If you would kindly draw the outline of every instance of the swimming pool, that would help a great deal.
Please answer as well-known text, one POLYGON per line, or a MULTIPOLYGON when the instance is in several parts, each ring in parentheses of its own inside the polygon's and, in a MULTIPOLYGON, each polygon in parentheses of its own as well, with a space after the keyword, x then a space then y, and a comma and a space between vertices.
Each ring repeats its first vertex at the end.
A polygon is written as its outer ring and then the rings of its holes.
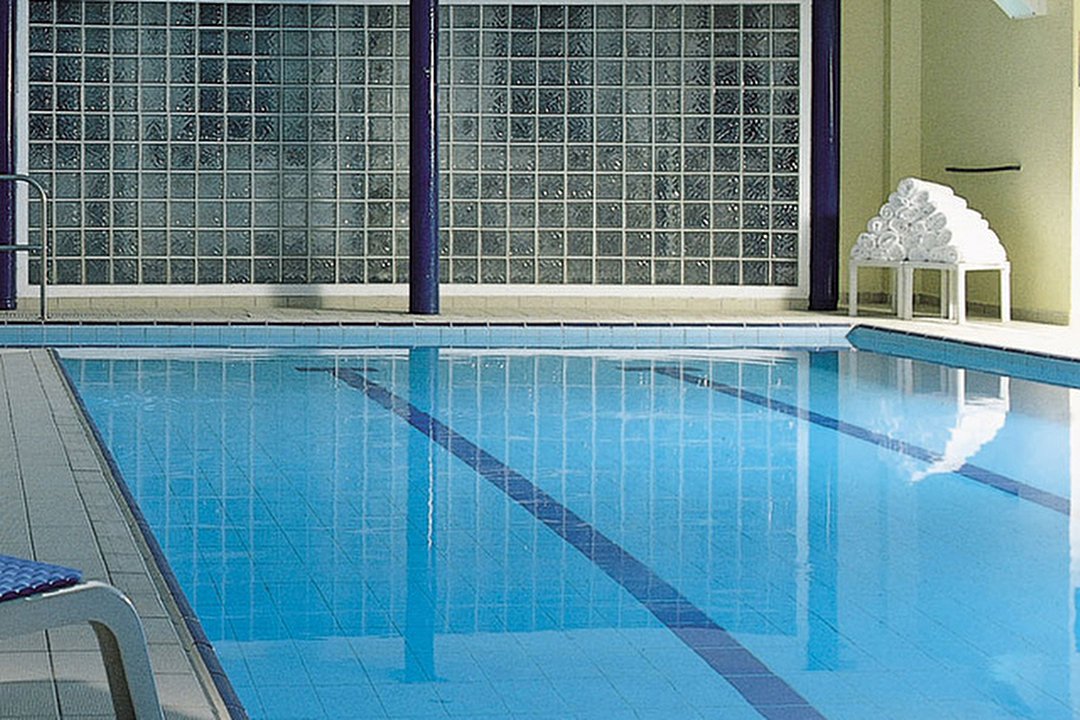
POLYGON ((1071 388, 861 350, 806 333, 732 348, 561 347, 540 331, 532 349, 450 346, 344 349, 67 349, 62 360, 249 713, 254 717, 749 718, 1071 717, 1080 706, 1077 599, 1080 576, 1080 529, 1068 513, 1072 478, 1080 477, 1080 396, 1071 388))

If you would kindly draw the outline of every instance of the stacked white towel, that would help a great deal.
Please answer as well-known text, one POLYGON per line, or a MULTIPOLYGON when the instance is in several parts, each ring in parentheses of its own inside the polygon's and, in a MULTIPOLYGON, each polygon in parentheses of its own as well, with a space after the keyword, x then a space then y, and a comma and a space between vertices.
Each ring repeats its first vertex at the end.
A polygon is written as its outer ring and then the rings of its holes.
POLYGON ((997 263, 1006 261, 1006 253, 998 237, 981 214, 968 206, 966 200, 957 196, 950 187, 914 178, 903 179, 874 218, 867 223, 867 231, 859 235, 850 255, 854 261, 904 261, 954 263, 958 262, 997 263))

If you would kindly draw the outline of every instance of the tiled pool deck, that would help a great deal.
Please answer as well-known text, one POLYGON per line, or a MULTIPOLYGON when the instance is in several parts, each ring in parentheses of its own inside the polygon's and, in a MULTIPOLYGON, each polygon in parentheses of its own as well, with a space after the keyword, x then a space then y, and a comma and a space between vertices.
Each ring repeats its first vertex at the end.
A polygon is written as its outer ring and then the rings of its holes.
MULTIPOLYGON (((81 568, 88 578, 107 580, 131 597, 144 620, 163 704, 169 718, 226 717, 225 708, 196 657, 191 641, 141 541, 132 530, 132 520, 77 405, 47 349, 0 349, 0 455, 9 470, 0 476, 0 552, 81 568)), ((383 312, 284 310, 226 310, 127 314, 83 312, 57 314, 52 322, 92 324, 100 330, 117 323, 161 323, 163 327, 193 327, 204 322, 267 327, 286 323, 313 324, 334 328, 360 323, 486 325, 492 327, 508 323, 564 323, 577 329, 602 323, 663 325, 670 324, 763 325, 848 325, 847 316, 799 312, 731 317, 606 312, 601 315, 563 312, 530 317, 520 313, 449 314, 428 318, 383 312)), ((0 718, 96 718, 112 716, 107 686, 94 635, 87 626, 23 637, 0 648, 0 718)), ((859 317, 858 324, 994 346, 1080 359, 1080 335, 1076 329, 1019 323, 1006 325, 977 322, 962 327, 937 321, 904 322, 884 317, 859 317)))

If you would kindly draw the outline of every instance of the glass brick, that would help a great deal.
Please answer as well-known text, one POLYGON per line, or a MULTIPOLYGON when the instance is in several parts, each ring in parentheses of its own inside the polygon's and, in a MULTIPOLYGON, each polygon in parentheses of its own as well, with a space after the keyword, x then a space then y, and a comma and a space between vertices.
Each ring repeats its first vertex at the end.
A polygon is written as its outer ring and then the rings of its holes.
POLYGON ((710 254, 710 238, 708 232, 686 232, 683 237, 683 255, 686 257, 708 257, 710 254))
POLYGON ((775 176, 773 179, 773 197, 777 200, 795 200, 798 198, 799 178, 796 176, 775 176))
MULTIPOLYGON (((627 172, 648 172, 652 171, 654 166, 653 159, 653 153, 650 146, 628 146, 625 150, 625 168, 627 172)), ((614 170, 619 168, 613 167, 605 166, 600 169, 607 169, 614 170)), ((630 127, 628 123, 628 135, 630 127)))
MULTIPOLYGON (((759 203, 745 203, 742 208, 743 213, 743 227, 750 229, 767 229, 770 224, 770 214, 768 205, 759 203)), ((744 254, 745 252, 745 242, 744 244, 744 254)))
POLYGON ((715 203, 712 211, 714 227, 727 229, 741 227, 740 218, 740 205, 737 203, 715 203))
POLYGON ((767 285, 769 282, 769 263, 766 261, 743 261, 741 265, 743 285, 767 285))
POLYGON ((629 229, 647 229, 653 227, 653 215, 652 206, 644 203, 626 203, 624 213, 625 227, 629 229))
MULTIPOLYGON (((78 140, 82 139, 82 119, 78 116, 56 116, 56 140, 78 140)), ((34 139, 44 139, 49 136, 47 131, 44 135, 39 133, 34 139)), ((47 118, 44 122, 48 122, 47 118)))
POLYGON ((509 166, 508 152, 506 147, 495 145, 482 146, 481 163, 480 167, 485 171, 493 171, 506 170, 509 166))
POLYGON ((780 144, 797 144, 799 141, 799 134, 800 122, 798 118, 781 118, 773 121, 773 142, 780 144))
POLYGON ((652 39, 654 57, 661 58, 676 58, 681 56, 682 52, 682 34, 675 32, 658 32, 653 34, 653 41, 652 39))
POLYGON ((519 30, 524 30, 537 29, 538 25, 538 17, 539 15, 537 6, 511 6, 510 11, 510 27, 519 30))
POLYGON ((798 32, 775 32, 771 34, 772 40, 772 57, 798 57, 800 49, 800 38, 798 32))
POLYGON ((640 201, 649 200, 654 197, 653 190, 653 180, 651 176, 638 174, 631 174, 624 176, 625 190, 625 198, 629 200, 636 200, 640 201))
POLYGON ((655 119, 654 128, 654 136, 655 142, 669 144, 681 142, 682 138, 681 129, 681 121, 677 118, 659 117, 655 119))
POLYGON ((611 257, 621 256, 623 253, 623 247, 624 241, 622 233, 617 231, 599 231, 596 235, 597 251, 598 255, 602 256, 611 257))
POLYGON ((536 248, 536 233, 531 230, 517 230, 510 234, 509 254, 512 256, 525 256, 535 254, 536 248))
POLYGON ((743 170, 747 172, 762 173, 769 171, 770 161, 769 147, 748 147, 743 148, 742 152, 743 160, 742 164, 743 170))
POLYGON ((572 146, 567 149, 567 162, 566 166, 568 170, 579 171, 585 171, 592 170, 594 166, 594 151, 592 147, 578 146, 572 146))
POLYGON ((598 227, 615 228, 623 227, 623 221, 624 207, 622 203, 614 202, 599 202, 596 207, 596 218, 598 227))
POLYGON ((532 228, 536 226, 536 208, 532 203, 511 202, 509 208, 509 223, 511 228, 532 228))
POLYGON ((655 198, 658 200, 676 200, 680 198, 679 178, 677 176, 665 175, 658 175, 654 177, 655 189, 655 198))
POLYGON ((654 207, 654 222, 657 228, 677 228, 682 227, 683 223, 682 216, 682 207, 674 203, 657 203, 654 207))
POLYGON ((520 258, 512 257, 509 262, 510 269, 509 282, 517 284, 534 284, 536 281, 536 261, 528 258, 520 258))
POLYGON ((772 79, 775 86, 799 87, 799 65, 798 61, 776 61, 772 63, 772 79))
POLYGON ((772 227, 777 229, 786 230, 794 230, 798 229, 799 218, 798 213, 798 206, 793 204, 779 204, 773 206, 772 215, 772 227))
POLYGON ((798 283, 798 278, 797 263, 791 262, 775 262, 771 263, 772 275, 772 284, 779 286, 796 286, 798 283))
POLYGON ((797 173, 799 165, 799 151, 797 147, 775 147, 772 152, 772 168, 773 172, 782 173, 797 173))
POLYGON ((532 60, 516 60, 511 62, 510 67, 510 84, 518 86, 525 85, 535 85, 537 81, 536 68, 536 62, 532 60))
POLYGON ((536 57, 538 53, 537 38, 537 34, 530 32, 514 32, 510 34, 510 56, 517 58, 521 58, 536 57))
POLYGON ((569 203, 567 206, 567 226, 571 227, 586 228, 591 228, 594 220, 593 204, 589 203, 569 203))
POLYGON ((799 16, 800 9, 798 5, 794 4, 778 4, 773 6, 772 28, 798 28, 800 23, 799 16))
POLYGON ((540 260, 538 264, 538 281, 542 284, 560 284, 564 282, 564 260, 549 258, 540 260))
POLYGON ((565 236, 563 232, 558 230, 543 230, 538 233, 538 239, 537 252, 539 256, 546 257, 562 257, 565 253, 565 236))
POLYGON ((624 264, 624 275, 626 284, 635 285, 647 285, 652 283, 652 261, 645 259, 638 260, 626 261, 624 264))
POLYGON ((60 143, 56 145, 56 168, 60 170, 75 170, 82 168, 82 149, 78 144, 66 143, 60 143))
POLYGON ((712 261, 712 283, 715 285, 739 285, 740 278, 739 263, 735 261, 722 260, 722 261, 712 261))
MULTIPOLYGON (((797 258, 798 252, 798 235, 795 233, 773 233, 771 237, 771 257, 778 258, 792 259, 797 258)), ((797 223, 792 227, 797 227, 797 223)))

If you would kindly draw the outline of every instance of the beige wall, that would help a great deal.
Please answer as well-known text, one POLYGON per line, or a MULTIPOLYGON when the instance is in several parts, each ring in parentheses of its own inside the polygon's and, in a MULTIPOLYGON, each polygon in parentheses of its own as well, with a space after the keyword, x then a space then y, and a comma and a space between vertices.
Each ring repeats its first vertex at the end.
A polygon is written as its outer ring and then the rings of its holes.
POLYGON ((886 109, 885 73, 886 47, 886 0, 862 0, 841 3, 841 126, 840 147, 841 161, 840 216, 841 289, 846 292, 847 270, 845 261, 858 234, 863 231, 866 222, 881 206, 884 187, 886 109))
MULTIPOLYGON (((844 259, 856 235, 900 177, 911 174, 951 185, 988 219, 1001 237, 1012 261, 1014 318, 1066 323, 1073 305, 1080 311, 1080 257, 1072 254, 1074 186, 1072 154, 1076 95, 1076 0, 1049 0, 1049 15, 1029 20, 1010 20, 989 0, 851 0, 843 4, 842 31, 841 252, 844 259), (962 175, 943 172, 946 165, 993 165, 1014 162, 1024 165, 1021 173, 962 175)), ((970 300, 994 305, 998 303, 995 278, 973 278, 970 300)), ((846 287, 846 267, 841 272, 846 287)))
MULTIPOLYGON (((856 238, 901 178, 920 173, 921 123, 920 113, 921 57, 921 0, 859 0, 841 3, 841 197, 840 220, 841 254, 841 301, 846 303, 847 279, 846 259, 856 238)), ((886 275, 864 270, 859 285, 872 292, 882 289, 886 275)))
MULTIPOLYGON (((1013 264, 1013 304, 1018 318, 1067 323, 1071 302, 1073 80, 1073 0, 1050 0, 1048 15, 1028 20, 1011 20, 989 0, 928 1, 923 3, 923 176, 951 185, 988 219, 1004 243, 1013 264), (1023 172, 965 176, 943 172, 946 165, 994 165, 1015 162, 1023 165, 1023 172)), ((993 279, 971 287, 973 301, 996 302, 993 279)))

